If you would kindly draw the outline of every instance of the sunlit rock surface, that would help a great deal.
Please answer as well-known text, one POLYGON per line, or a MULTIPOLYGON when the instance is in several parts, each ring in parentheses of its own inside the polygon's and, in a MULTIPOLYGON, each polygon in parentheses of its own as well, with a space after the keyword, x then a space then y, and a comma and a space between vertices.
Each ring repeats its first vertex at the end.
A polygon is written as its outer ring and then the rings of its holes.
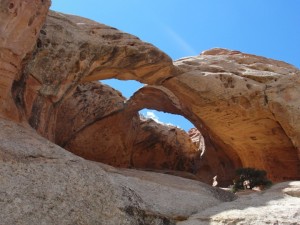
POLYGON ((180 101, 190 106, 191 111, 204 122, 209 129, 209 133, 213 143, 217 144, 233 161, 245 167, 254 167, 266 170, 273 181, 299 179, 299 153, 298 146, 300 126, 299 101, 300 90, 299 86, 300 78, 299 70, 286 63, 266 58, 223 49, 215 49, 204 52, 200 56, 186 58, 176 61, 175 65, 181 70, 181 74, 168 80, 162 84, 174 93, 180 101))
POLYGON ((1 178, 0 207, 1 211, 0 218, 1 223, 8 225, 25 224, 37 225, 44 224, 104 224, 119 225, 157 224, 161 225, 168 224, 173 224, 177 221, 188 217, 194 213, 219 204, 224 201, 230 201, 235 198, 232 194, 209 186, 200 182, 168 175, 132 170, 120 170, 106 165, 85 160, 72 154, 38 135, 33 129, 25 128, 10 121, 0 120, 0 168, 1 178))
MULTIPOLYGON (((296 180, 300 178, 299 163, 300 117, 299 104, 299 70, 286 63, 262 57, 224 49, 212 49, 194 57, 189 57, 172 62, 171 58, 155 47, 117 29, 80 17, 51 12, 47 15, 50 1, 15 1, 2 0, 0 4, 0 153, 1 186, 0 191, 0 221, 4 224, 160 224, 238 223, 243 219, 247 223, 284 223, 291 224, 299 222, 299 186, 297 182, 278 184, 268 191, 246 197, 242 196, 232 203, 222 203, 234 199, 232 194, 196 181, 163 174, 125 169, 118 169, 96 162, 89 161, 74 155, 54 143, 88 159, 98 161, 102 147, 101 159, 107 163, 125 167, 137 167, 159 171, 169 167, 180 170, 182 176, 199 177, 210 185, 214 176, 224 183, 232 181, 234 169, 241 167, 253 167, 266 170, 271 181, 296 180), (141 121, 137 112, 145 107, 182 115, 193 123, 205 140, 205 151, 199 149, 182 130, 149 121, 141 121), (135 93, 131 99, 126 100, 117 92, 106 86, 100 86, 95 81, 108 78, 133 79, 148 85, 135 93)), ((167 171, 177 175, 178 171, 167 171)))
MULTIPOLYGON (((254 167, 266 170, 273 181, 279 181, 299 178, 299 119, 299 70, 286 63, 240 52, 223 49, 213 49, 205 52, 198 56, 181 59, 173 63, 168 56, 150 44, 141 41, 135 37, 99 23, 79 17, 50 12, 38 38, 33 56, 28 62, 17 85, 12 90, 15 95, 15 101, 23 118, 42 135, 52 141, 59 139, 56 135, 58 110, 73 94, 80 83, 94 80, 110 78, 125 79, 135 79, 152 86, 147 86, 138 91, 128 103, 133 113, 137 106, 151 106, 155 109, 182 115, 193 123, 202 134, 204 138, 225 159, 220 161, 215 165, 224 165, 223 173, 217 172, 218 177, 224 177, 236 168, 241 167, 254 167)), ((132 122, 123 120, 124 116, 113 115, 117 118, 109 117, 112 121, 117 121, 117 127, 106 129, 104 133, 114 133, 122 123, 130 129, 134 127, 136 116, 132 116, 132 122)), ((233 179, 230 174, 225 180, 233 179)), ((123 146, 132 144, 124 142, 123 146)), ((85 144, 77 142, 80 146, 85 144)), ((207 150, 207 155, 212 152, 207 150)))
POLYGON ((286 182, 275 185, 270 189, 263 192, 248 194, 243 194, 241 193, 239 198, 233 202, 219 204, 218 206, 207 209, 192 216, 187 220, 176 224, 181 225, 203 225, 236 224, 298 224, 300 219, 299 209, 300 201, 300 181, 295 181, 293 182, 286 182))

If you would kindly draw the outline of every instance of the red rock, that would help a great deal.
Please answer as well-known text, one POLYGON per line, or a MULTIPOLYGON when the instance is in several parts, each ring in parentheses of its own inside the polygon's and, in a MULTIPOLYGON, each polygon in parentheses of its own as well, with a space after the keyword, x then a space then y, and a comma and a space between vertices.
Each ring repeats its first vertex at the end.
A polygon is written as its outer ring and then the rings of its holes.
POLYGON ((20 121, 22 119, 13 99, 14 96, 18 102, 17 92, 18 81, 20 80, 20 74, 22 74, 23 65, 30 57, 36 43, 37 38, 39 34, 39 31, 44 22, 50 4, 50 0, 41 1, 35 0, 30 1, 26 0, 17 0, 13 1, 2 1, 0 5, 0 63, 0 110, 0 117, 9 118, 16 121, 20 121), (15 88, 12 90, 13 83, 15 88))

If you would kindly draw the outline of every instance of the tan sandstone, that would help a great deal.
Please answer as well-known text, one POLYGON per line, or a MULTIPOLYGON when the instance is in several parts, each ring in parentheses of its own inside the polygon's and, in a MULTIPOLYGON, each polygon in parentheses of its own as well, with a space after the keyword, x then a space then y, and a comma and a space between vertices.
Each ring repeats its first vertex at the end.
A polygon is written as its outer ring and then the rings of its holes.
MULTIPOLYGON (((133 79, 152 85, 141 89, 127 103, 127 113, 130 109, 133 114, 138 108, 148 107, 182 115, 191 121, 202 134, 207 143, 211 144, 221 154, 225 161, 219 159, 215 166, 225 165, 223 174, 214 174, 223 176, 239 167, 253 167, 266 170, 273 181, 279 181, 299 178, 299 119, 298 101, 299 91, 299 70, 286 63, 240 52, 223 49, 215 49, 207 51, 198 56, 185 58, 172 63, 170 58, 152 45, 143 42, 131 35, 123 33, 113 28, 79 17, 50 12, 38 40, 34 56, 28 63, 25 69, 23 83, 18 87, 23 89, 16 101, 28 121, 38 132, 53 142, 56 138, 56 123, 59 108, 74 92, 79 83, 106 78, 133 79)), ((117 118, 110 117, 110 121, 117 121, 119 127, 122 122, 130 129, 135 126, 121 116, 117 118)), ((119 129, 110 127, 104 132, 114 133, 119 129)), ((116 148, 122 151, 120 142, 116 142, 116 148)), ((125 146, 132 143, 125 142, 121 144, 125 146)), ((224 179, 232 179, 231 175, 224 179)))
POLYGON ((167 168, 180 170, 182 176, 198 177, 210 184, 215 175, 224 183, 232 181, 234 169, 241 167, 253 167, 266 170, 271 181, 296 180, 300 178, 299 161, 300 151, 299 70, 286 63, 262 57, 224 49, 207 50, 198 56, 189 57, 172 62, 171 58, 155 47, 117 29, 80 17, 53 12, 47 14, 50 1, 5 0, 0 3, 0 168, 1 173, 0 208, 0 222, 6 224, 206 224, 234 223, 241 224, 270 223, 296 224, 299 220, 299 181, 277 184, 268 191, 252 195, 242 195, 235 202, 223 203, 235 199, 232 194, 199 182, 168 175, 125 169, 116 169, 110 166, 83 159, 54 144, 56 142, 70 151, 88 159, 122 167, 140 167, 160 171, 167 168), (139 119, 138 110, 146 107, 182 115, 194 124, 205 140, 205 151, 199 150, 182 130, 139 119), (131 99, 125 99, 117 92, 94 81, 108 78, 133 79, 148 84, 134 94, 131 99), (195 173, 187 175, 186 170, 195 173))
POLYGON ((42 1, 38 0, 16 0, 12 1, 8 0, 2 0, 0 6, 0 64, 0 78, 1 76, 0 85, 0 116, 10 118, 19 122, 21 116, 18 111, 12 97, 17 93, 12 93, 12 87, 15 82, 20 79, 24 63, 30 58, 30 55, 34 48, 40 29, 44 22, 47 14, 50 3, 50 0, 46 0, 42 1))

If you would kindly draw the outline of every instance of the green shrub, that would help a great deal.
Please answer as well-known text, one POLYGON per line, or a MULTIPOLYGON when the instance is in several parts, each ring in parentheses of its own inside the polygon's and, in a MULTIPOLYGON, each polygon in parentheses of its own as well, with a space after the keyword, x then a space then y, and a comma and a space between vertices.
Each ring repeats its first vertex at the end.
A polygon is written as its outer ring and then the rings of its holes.
POLYGON ((252 189, 253 187, 264 186, 262 187, 267 187, 271 185, 272 183, 271 181, 267 179, 266 175, 267 175, 266 171, 253 168, 241 168, 236 170, 237 177, 236 178, 234 181, 233 190, 235 192, 239 190, 242 190, 246 188, 248 189, 252 189), (248 187, 245 187, 245 181, 247 182, 248 180, 248 187))

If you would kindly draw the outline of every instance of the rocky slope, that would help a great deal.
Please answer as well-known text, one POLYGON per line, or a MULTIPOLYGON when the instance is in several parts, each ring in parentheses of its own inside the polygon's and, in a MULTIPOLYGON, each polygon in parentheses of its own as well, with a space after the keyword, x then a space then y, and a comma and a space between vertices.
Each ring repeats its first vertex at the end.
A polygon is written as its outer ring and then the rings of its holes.
POLYGON ((85 160, 70 153, 56 145, 41 137, 32 129, 1 119, 0 124, 0 170, 1 178, 0 207, 1 211, 0 218, 1 224, 11 225, 24 224, 38 225, 43 224, 110 224, 114 225, 137 224, 173 224, 188 217, 194 213, 219 204, 224 201, 230 201, 235 198, 232 194, 209 186, 199 182, 173 176, 133 170, 120 170, 106 165, 85 160))
POLYGON ((235 224, 239 225, 244 224, 284 224, 282 225, 298 224, 300 217, 299 209, 300 201, 300 181, 295 181, 293 182, 286 182, 275 185, 269 190, 263 192, 255 193, 242 194, 236 201, 228 203, 222 203, 218 206, 207 209, 192 216, 188 220, 176 223, 179 225, 204 225, 235 224))
POLYGON ((41 137, 32 129, 1 119, 0 124, 0 162, 1 181, 0 204, 1 213, 0 220, 3 224, 33 224, 111 224, 115 225, 136 224, 176 224, 181 225, 196 224, 266 224, 270 223, 295 224, 299 221, 300 187, 299 182, 289 182, 278 184, 264 192, 248 195, 242 195, 238 199, 230 193, 219 189, 213 188, 200 182, 168 175, 125 169, 116 169, 106 165, 85 160, 70 153, 56 145, 41 137))

